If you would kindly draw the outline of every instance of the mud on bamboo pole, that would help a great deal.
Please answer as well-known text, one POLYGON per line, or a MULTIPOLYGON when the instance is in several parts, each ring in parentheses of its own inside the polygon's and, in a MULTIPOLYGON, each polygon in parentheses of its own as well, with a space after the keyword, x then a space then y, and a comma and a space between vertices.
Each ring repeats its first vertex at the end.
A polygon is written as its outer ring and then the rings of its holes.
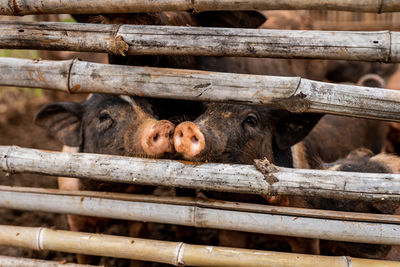
POLYGON ((399 262, 361 259, 343 256, 335 257, 307 255, 234 248, 212 246, 192 245, 183 243, 151 240, 98 234, 55 230, 44 228, 10 226, 0 225, 0 245, 16 246, 38 250, 51 250, 75 253, 81 253, 93 255, 114 257, 157 262, 171 264, 177 266, 267 266, 281 267, 296 266, 313 267, 317 264, 322 267, 329 266, 358 267, 385 266, 389 267, 400 266, 399 262))
POLYGON ((166 0, 162 1, 140 0, 101 0, 81 1, 59 0, 0 0, 0 15, 53 14, 51 13, 62 14, 66 13, 75 14, 122 13, 145 12, 172 11, 180 11, 187 10, 196 12, 210 10, 266 10, 297 9, 328 10, 334 10, 381 13, 382 12, 393 12, 400 11, 400 4, 395 0, 327 0, 323 1, 317 0, 238 0, 234 1, 218 0, 211 1, 207 0, 185 1, 187 0, 166 0))
POLYGON ((102 181, 164 186, 192 188, 216 191, 222 191, 265 195, 276 194, 325 197, 330 198, 365 200, 383 200, 400 201, 400 174, 380 174, 341 172, 274 167, 270 173, 262 173, 253 166, 249 165, 208 163, 208 164, 197 163, 197 164, 168 160, 144 159, 140 158, 81 153, 45 152, 40 150, 21 148, 14 146, 0 146, 0 168, 4 171, 10 173, 29 172, 57 176, 96 179, 102 181))
POLYGON ((275 207, 252 204, 223 202, 208 200, 209 201, 142 196, 133 196, 111 193, 104 195, 93 192, 84 192, 52 191, 28 188, 20 188, 0 187, 0 207, 5 208, 39 211, 118 219, 172 224, 198 227, 240 231, 264 234, 282 235, 289 236, 362 243, 400 245, 400 225, 399 216, 340 212, 275 207), (319 217, 312 218, 301 212, 308 213, 319 217), (365 222, 359 222, 358 217, 369 220, 365 222), (330 219, 322 218, 329 215, 330 219), (380 223, 375 222, 377 219, 380 223), (278 213, 286 213, 282 215, 278 213))
POLYGON ((0 48, 17 49, 35 49, 101 52, 117 54, 148 55, 165 55, 229 56, 266 57, 353 60, 393 63, 400 62, 400 33, 387 31, 377 32, 307 31, 296 31, 253 29, 212 28, 190 27, 158 26, 128 25, 118 25, 59 23, 50 22, 40 23, 12 22, 0 22, 0 48))
POLYGON ((189 100, 223 102, 254 105, 270 105, 288 110, 292 112, 317 112, 395 121, 400 122, 400 91, 377 88, 365 87, 319 82, 296 77, 286 77, 225 73, 189 70, 126 66, 92 63, 78 60, 58 61, 44 61, 8 58, 0 58, 0 85, 17 86, 59 90, 74 93, 110 93, 162 98, 171 98, 189 100))

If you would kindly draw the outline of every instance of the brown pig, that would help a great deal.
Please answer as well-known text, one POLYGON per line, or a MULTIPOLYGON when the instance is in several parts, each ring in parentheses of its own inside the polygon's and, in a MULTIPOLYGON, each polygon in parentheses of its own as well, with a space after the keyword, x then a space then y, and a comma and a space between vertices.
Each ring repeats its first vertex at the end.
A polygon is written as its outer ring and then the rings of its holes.
MULTIPOLYGON (((386 153, 382 153, 375 155, 371 150, 364 148, 359 148, 349 153, 347 156, 331 163, 322 163, 320 167, 327 170, 369 173, 400 173, 400 157, 386 153)), ((342 255, 348 255, 356 257, 375 258, 393 260, 400 260, 400 246, 377 245, 327 241, 321 241, 321 249, 325 254, 342 255)), ((378 201, 374 202, 362 201, 344 201, 328 199, 309 199, 308 203, 315 208, 328 208, 334 210, 373 213, 396 214, 400 214, 399 205, 400 204, 388 201, 378 201)))
MULTIPOLYGON (((94 94, 85 101, 80 103, 64 102, 52 103, 45 106, 37 113, 35 120, 36 124, 46 129, 70 151, 128 156, 138 156, 163 157, 174 152, 172 139, 175 126, 167 120, 158 120, 153 113, 147 100, 135 97, 94 94)), ((59 178, 59 189, 70 190, 87 190, 120 192, 141 193, 151 192, 154 188, 114 183, 106 183, 88 180, 83 180, 67 178, 59 178)), ((71 230, 94 232, 102 226, 98 219, 69 215, 68 219, 71 230)), ((137 236, 146 230, 144 223, 132 223, 130 230, 132 236, 137 236)), ((95 263, 96 259, 88 256, 78 255, 78 262, 83 263, 95 263)))

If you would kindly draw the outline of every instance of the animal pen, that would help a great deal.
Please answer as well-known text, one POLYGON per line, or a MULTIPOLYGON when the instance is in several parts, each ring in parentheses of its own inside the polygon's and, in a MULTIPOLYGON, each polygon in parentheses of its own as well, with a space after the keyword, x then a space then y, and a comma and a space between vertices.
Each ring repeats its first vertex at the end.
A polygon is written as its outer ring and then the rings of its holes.
MULTIPOLYGON (((270 105, 294 112, 316 112, 400 122, 400 91, 321 82, 295 77, 281 77, 101 64, 76 60, 54 61, 0 58, 0 84, 4 85, 58 90, 70 93, 105 93, 176 99, 270 105)), ((368 32, 322 31, 292 31, 253 29, 228 29, 164 26, 112 25, 71 23, 42 23, 0 22, 0 48, 61 50, 99 52, 121 55, 175 55, 263 57, 333 59, 395 63, 400 63, 400 33, 392 31, 368 32)), ((0 207, 7 208, 150 222, 288 236, 374 244, 400 245, 400 217, 396 215, 370 214, 294 208, 230 202, 215 202, 192 198, 180 198, 98 192, 70 191, 0 186, 0 207)), ((80 153, 54 152, 0 145, 0 168, 8 174, 24 172, 135 184, 177 187, 249 194, 311 196, 355 200, 375 200, 400 201, 400 174, 371 174, 282 168, 259 159, 254 166, 216 163, 190 164, 172 160, 162 160, 80 153)), ((51 250, 150 261, 175 265, 202 266, 325 266, 400 266, 398 262, 355 258, 297 254, 190 244, 40 228, 0 225, 0 244, 40 250, 51 250)), ((262 10, 285 9, 342 10, 360 12, 400 12, 400 2, 388 0, 350 1, 271 1, 267 0, 235 1, 170 0, 160 1, 108 1, 0 0, 0 15, 8 15, 84 13, 85 14, 190 10, 262 10)), ((0 257, 0 265, 53 266, 51 262, 5 257, 0 257)))

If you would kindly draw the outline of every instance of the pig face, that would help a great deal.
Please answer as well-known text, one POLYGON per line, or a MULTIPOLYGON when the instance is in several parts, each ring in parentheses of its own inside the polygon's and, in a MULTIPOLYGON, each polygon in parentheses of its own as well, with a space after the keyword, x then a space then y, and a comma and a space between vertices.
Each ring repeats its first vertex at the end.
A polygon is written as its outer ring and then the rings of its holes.
POLYGON ((267 107, 231 104, 224 104, 214 103, 209 105, 205 112, 193 122, 183 122, 176 128, 174 136, 174 143, 176 151, 183 155, 184 158, 188 160, 251 164, 253 159, 266 157, 271 161, 279 165, 286 166, 291 165, 291 161, 290 146, 296 143, 306 136, 322 115, 314 114, 293 114, 285 111, 267 107))
POLYGON ((61 142, 65 145, 75 147, 79 147, 82 152, 131 156, 138 155, 146 155, 156 157, 162 156, 166 153, 170 153, 174 152, 172 141, 172 137, 174 129, 174 125, 166 120, 157 120, 152 113, 150 106, 145 99, 135 98, 127 96, 123 96, 103 95, 97 94, 92 96, 87 100, 80 103, 63 102, 50 104, 43 107, 36 116, 35 121, 36 124, 47 129, 61 142))

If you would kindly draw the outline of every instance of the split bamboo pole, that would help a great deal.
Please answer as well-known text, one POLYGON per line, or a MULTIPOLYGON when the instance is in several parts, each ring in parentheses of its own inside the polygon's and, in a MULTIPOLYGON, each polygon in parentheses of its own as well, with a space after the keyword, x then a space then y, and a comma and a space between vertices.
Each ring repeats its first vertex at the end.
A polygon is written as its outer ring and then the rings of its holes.
POLYGON ((187 10, 196 12, 214 10, 278 10, 287 9, 334 10, 364 12, 373 12, 377 13, 386 12, 395 12, 400 11, 400 4, 395 0, 365 0, 361 1, 355 0, 327 0, 323 1, 317 0, 250 0, 236 0, 235 2, 223 0, 198 0, 194 1, 178 0, 165 0, 161 1, 141 0, 101 0, 81 1, 59 0, 43 0, 39 1, 33 0, 0 0, 0 15, 16 15, 39 14, 63 14, 67 13, 74 14, 122 13, 145 12, 172 11, 180 11, 187 10))
POLYGON ((0 146, 0 167, 4 172, 13 173, 27 172, 58 176, 94 179, 102 181, 190 188, 207 190, 266 195, 277 194, 363 200, 387 200, 400 201, 400 174, 384 174, 339 172, 323 170, 293 169, 274 166, 273 171, 269 173, 262 173, 253 166, 236 164, 198 163, 169 160, 147 159, 117 156, 82 153, 48 152, 11 146, 0 146))
POLYGON ((360 259, 343 256, 335 257, 307 255, 234 248, 185 244, 181 242, 172 242, 152 240, 88 233, 64 231, 41 228, 10 226, 0 225, 0 245, 16 246, 38 250, 51 250, 75 253, 150 261, 182 266, 266 266, 283 267, 296 266, 313 267, 317 265, 322 267, 341 266, 347 267, 394 266, 400 266, 400 262, 360 259))
POLYGON ((268 234, 361 243, 395 245, 400 245, 400 216, 338 212, 290 208, 270 207, 256 204, 234 203, 223 203, 208 201, 156 197, 126 196, 119 194, 108 194, 104 197, 96 193, 78 191, 72 194, 67 191, 50 191, 28 188, 22 188, 0 187, 0 207, 23 210, 49 212, 137 221, 154 222, 206 228, 241 231, 264 234, 268 234), (320 216, 313 218, 301 213, 304 211, 320 216), (295 211, 296 215, 281 215, 280 213, 295 211), (365 222, 358 221, 358 217, 369 220, 365 222), (382 221, 377 224, 374 220, 382 221), (324 219, 327 215, 331 219, 324 219), (387 223, 390 219, 393 223, 387 223))
POLYGON ((161 26, 86 24, 46 22, 48 23, 0 22, 0 48, 17 49, 36 49, 102 52, 118 54, 145 55, 185 55, 208 56, 236 56, 259 57, 301 58, 374 61, 392 63, 400 63, 400 33, 388 31, 374 32, 316 31, 300 31, 252 29, 212 28, 161 26))
POLYGON ((71 93, 87 93, 92 92, 134 95, 150 97, 236 103, 254 105, 271 105, 294 112, 317 112, 368 118, 396 121, 400 122, 400 91, 377 88, 354 86, 342 84, 334 84, 314 81, 297 77, 283 77, 212 72, 187 70, 126 66, 92 63, 78 60, 56 61, 45 61, 9 58, 0 58, 0 85, 40 88, 65 91, 71 93))
POLYGON ((95 267, 92 265, 87 265, 70 263, 62 262, 50 261, 33 259, 5 256, 1 256, 0 254, 0 267, 95 267))

